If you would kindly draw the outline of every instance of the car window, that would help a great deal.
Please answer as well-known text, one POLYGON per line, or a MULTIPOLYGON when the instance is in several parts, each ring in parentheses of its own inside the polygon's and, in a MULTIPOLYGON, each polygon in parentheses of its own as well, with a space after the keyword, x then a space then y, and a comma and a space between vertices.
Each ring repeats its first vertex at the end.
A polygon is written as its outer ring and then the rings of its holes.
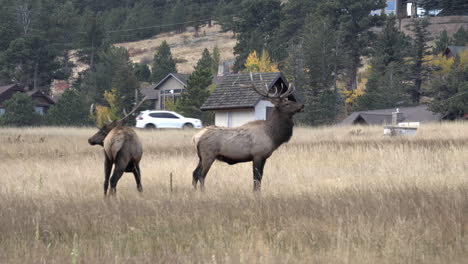
POLYGON ((164 114, 164 118, 178 119, 178 117, 173 114, 169 113, 161 113, 164 114))
POLYGON ((180 118, 170 113, 151 113, 148 115, 154 118, 164 118, 176 119, 180 118))
POLYGON ((165 113, 150 113, 149 116, 155 118, 164 118, 163 115, 165 113))

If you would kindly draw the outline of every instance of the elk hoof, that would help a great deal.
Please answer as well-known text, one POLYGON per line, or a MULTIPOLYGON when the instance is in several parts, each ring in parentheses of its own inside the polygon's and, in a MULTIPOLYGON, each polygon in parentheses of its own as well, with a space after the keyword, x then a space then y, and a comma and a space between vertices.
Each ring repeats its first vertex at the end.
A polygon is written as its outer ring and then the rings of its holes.
POLYGON ((143 189, 141 185, 137 187, 138 192, 141 192, 139 193, 143 192, 143 189))

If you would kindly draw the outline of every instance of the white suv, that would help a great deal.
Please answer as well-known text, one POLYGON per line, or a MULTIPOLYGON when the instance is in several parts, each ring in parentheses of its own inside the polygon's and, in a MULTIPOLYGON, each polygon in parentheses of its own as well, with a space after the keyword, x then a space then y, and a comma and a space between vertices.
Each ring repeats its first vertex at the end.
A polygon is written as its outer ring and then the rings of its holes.
POLYGON ((186 118, 179 114, 171 111, 163 111, 148 110, 140 112, 136 119, 136 128, 146 128, 150 129, 159 128, 202 128, 202 124, 201 120, 192 118, 186 118))

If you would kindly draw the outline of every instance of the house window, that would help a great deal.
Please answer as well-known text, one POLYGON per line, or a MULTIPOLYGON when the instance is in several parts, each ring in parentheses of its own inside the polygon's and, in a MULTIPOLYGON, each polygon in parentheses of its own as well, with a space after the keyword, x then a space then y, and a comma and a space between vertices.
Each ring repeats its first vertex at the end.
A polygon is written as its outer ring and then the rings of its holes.
POLYGON ((175 89, 173 90, 161 90, 160 93, 161 94, 160 97, 161 98, 160 103, 160 109, 162 110, 166 110, 166 102, 168 102, 172 104, 176 104, 179 99, 180 99, 183 89, 175 89))
POLYGON ((4 108, 0 108, 0 115, 3 115, 5 113, 5 109, 4 108))
POLYGON ((35 107, 35 112, 41 115, 45 114, 44 113, 44 108, 42 107, 35 107))
POLYGON ((396 14, 396 0, 392 1, 387 1, 386 3, 387 5, 385 9, 385 14, 396 14))

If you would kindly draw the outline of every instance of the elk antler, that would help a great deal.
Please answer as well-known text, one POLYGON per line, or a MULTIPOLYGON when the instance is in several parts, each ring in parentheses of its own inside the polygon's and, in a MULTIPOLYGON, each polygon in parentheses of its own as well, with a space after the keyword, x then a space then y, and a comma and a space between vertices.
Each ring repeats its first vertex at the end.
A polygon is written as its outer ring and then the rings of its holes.
POLYGON ((147 96, 145 96, 131 111, 118 121, 119 122, 123 122, 139 108, 147 99, 147 96))
POLYGON ((275 99, 282 99, 286 98, 294 92, 295 88, 292 84, 289 86, 286 92, 281 94, 281 92, 283 89, 283 84, 280 91, 278 91, 278 87, 274 86, 271 88, 274 88, 274 92, 275 93, 271 94, 268 87, 268 84, 263 81, 263 77, 260 73, 259 76, 261 81, 265 86, 264 91, 258 89, 254 82, 252 72, 250 72, 251 85, 250 87, 256 92, 262 96, 266 98, 275 99))

